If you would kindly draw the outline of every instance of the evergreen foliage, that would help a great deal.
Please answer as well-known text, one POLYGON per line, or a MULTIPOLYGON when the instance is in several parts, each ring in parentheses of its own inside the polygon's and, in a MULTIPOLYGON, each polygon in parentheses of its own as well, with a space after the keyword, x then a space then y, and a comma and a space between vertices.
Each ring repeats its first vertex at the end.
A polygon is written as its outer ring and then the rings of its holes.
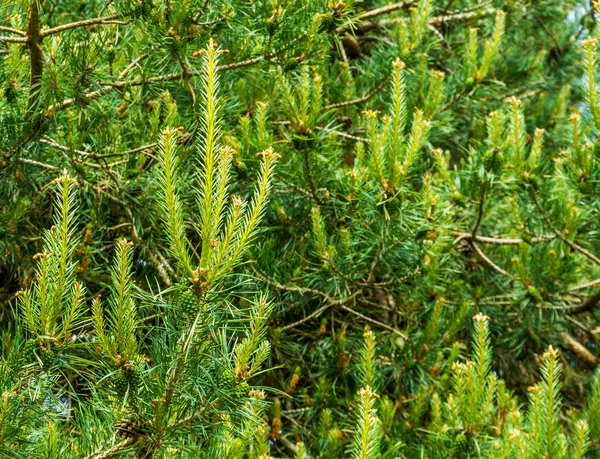
POLYGON ((171 457, 194 458, 593 458, 600 452, 600 219, 600 113, 598 46, 600 3, 594 0, 310 0, 6 0, 0 10, 0 457, 46 458, 171 457))

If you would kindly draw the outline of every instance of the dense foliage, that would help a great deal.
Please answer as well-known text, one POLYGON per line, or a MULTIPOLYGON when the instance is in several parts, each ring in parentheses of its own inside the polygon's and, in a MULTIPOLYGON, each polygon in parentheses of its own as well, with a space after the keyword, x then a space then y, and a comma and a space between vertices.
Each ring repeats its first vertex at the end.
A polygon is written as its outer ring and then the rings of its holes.
POLYGON ((583 0, 355 0, 4 0, 0 6, 0 325, 0 457, 89 458, 128 457, 467 458, 591 458, 600 455, 600 313, 600 109, 596 36, 600 4, 583 0))

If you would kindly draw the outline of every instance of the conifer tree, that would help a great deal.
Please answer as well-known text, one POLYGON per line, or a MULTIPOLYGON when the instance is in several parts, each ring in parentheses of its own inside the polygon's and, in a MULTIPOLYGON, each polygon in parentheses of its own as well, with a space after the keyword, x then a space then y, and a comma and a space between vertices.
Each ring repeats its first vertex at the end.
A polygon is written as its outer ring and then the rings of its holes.
POLYGON ((0 456, 19 457, 438 458, 592 458, 600 449, 599 310, 600 304, 598 26, 600 3, 586 0, 361 0, 7 0, 0 9, 0 456))

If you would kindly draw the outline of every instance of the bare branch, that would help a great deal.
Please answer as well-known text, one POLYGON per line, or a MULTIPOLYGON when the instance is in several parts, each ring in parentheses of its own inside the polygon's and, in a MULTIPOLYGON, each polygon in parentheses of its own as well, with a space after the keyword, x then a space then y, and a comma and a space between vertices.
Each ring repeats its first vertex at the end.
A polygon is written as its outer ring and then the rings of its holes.
POLYGON ((577 315, 592 311, 594 309, 600 305, 600 289, 595 294, 591 296, 580 306, 574 308, 568 313, 577 315))
POLYGON ((480 194, 480 198, 478 208, 478 214, 476 222, 473 228, 471 233, 473 238, 477 237, 477 232, 482 222, 484 210, 486 194, 487 191, 488 181, 484 180, 481 186, 480 194))
POLYGON ((495 8, 488 8, 483 10, 463 13, 459 13, 440 16, 431 18, 428 22, 430 26, 437 26, 441 25, 445 23, 454 22, 458 22, 467 21, 475 18, 479 18, 494 15, 499 11, 495 8))
POLYGON ((600 285, 600 279, 595 279, 595 280, 579 285, 569 288, 570 291, 576 291, 589 289, 600 285))
POLYGON ((87 456, 83 459, 105 459, 109 458, 122 451, 136 442, 136 438, 128 438, 124 440, 110 448, 106 450, 97 452, 87 456))
MULTIPOLYGON (((498 10, 494 8, 487 8, 487 9, 461 13, 449 14, 431 18, 428 22, 428 26, 432 27, 436 27, 444 24, 471 21, 469 20, 490 16, 496 14, 498 10)), ((363 33, 379 27, 387 26, 396 24, 402 21, 404 18, 394 18, 392 19, 387 19, 379 21, 371 21, 363 23, 358 26, 357 30, 363 33)))
MULTIPOLYGON (((356 22, 363 21, 374 18, 380 16, 392 13, 399 10, 407 7, 415 3, 415 0, 411 0, 404 2, 399 2, 394 4, 388 5, 364 12, 360 14, 355 18, 345 23, 341 26, 336 29, 336 33, 343 33, 350 29, 354 28, 356 22)), ((376 23, 375 21, 367 23, 370 24, 376 23)))
POLYGON ((27 38, 18 37, 14 37, 0 36, 0 42, 11 43, 27 43, 27 38))
POLYGON ((370 99, 384 88, 390 79, 392 75, 388 75, 378 86, 368 93, 360 98, 343 102, 331 104, 324 107, 325 110, 344 107, 364 103, 370 99))
POLYGON ((365 143, 369 143, 369 139, 357 136, 340 131, 339 131, 332 129, 328 129, 318 126, 314 129, 319 130, 321 130, 325 132, 333 134, 356 141, 365 143))
POLYGON ((327 303, 307 316, 291 324, 286 325, 280 328, 284 330, 290 329, 302 324, 318 316, 328 309, 333 306, 333 302, 329 303, 328 301, 327 303))
POLYGON ((44 37, 58 33, 76 28, 102 24, 110 24, 125 25, 131 22, 131 20, 123 21, 119 21, 118 19, 124 17, 121 15, 113 15, 111 16, 94 18, 86 20, 79 21, 59 26, 45 30, 41 32, 41 36, 44 37))
POLYGON ((479 247, 475 242, 472 242, 472 245, 475 250, 482 259, 495 270, 500 273, 508 277, 512 278, 513 276, 509 273, 500 267, 489 258, 479 247))
POLYGON ((217 67, 217 71, 221 72, 222 71, 228 71, 250 66, 255 65, 264 61, 270 60, 274 55, 269 55, 267 56, 254 58, 243 61, 235 62, 230 64, 224 65, 217 67))
POLYGON ((394 4, 388 5, 361 13, 357 17, 352 20, 347 22, 341 26, 336 29, 336 33, 342 33, 348 30, 353 28, 353 22, 363 21, 394 12, 404 8, 414 3, 414 0, 410 1, 404 2, 399 2, 394 4))
POLYGON ((595 255, 586 249, 580 246, 576 243, 568 239, 564 234, 564 232, 560 231, 552 222, 545 211, 538 199, 534 191, 530 194, 534 203, 538 209, 544 220, 560 240, 561 240, 571 248, 576 251, 580 253, 595 263, 600 265, 600 259, 595 255))
MULTIPOLYGON (((474 241, 487 244, 500 245, 518 245, 526 241, 522 239, 518 238, 500 238, 477 235, 474 236, 470 233, 455 231, 451 231, 450 234, 457 237, 454 242, 455 244, 462 240, 474 241)), ((556 239, 556 235, 541 235, 532 237, 530 241, 526 242, 533 244, 543 242, 547 242, 556 239)))
MULTIPOLYGON (((189 78, 201 76, 201 72, 191 70, 185 75, 181 72, 166 74, 148 78, 138 78, 128 81, 122 79, 136 66, 139 61, 148 55, 145 55, 138 58, 126 67, 120 75, 118 80, 113 82, 104 84, 101 88, 83 95, 82 99, 87 100, 91 100, 116 89, 124 89, 135 86, 157 83, 181 80, 185 77, 189 78)), ((268 60, 268 56, 234 63, 218 67, 216 71, 224 71, 233 70, 253 65, 268 60)), ((66 99, 59 103, 48 107, 45 116, 50 117, 57 111, 66 109, 70 107, 75 103, 75 99, 66 99)))
POLYGON ((404 339, 408 339, 408 336, 400 331, 392 327, 360 313, 344 305, 341 305, 341 309, 342 309, 361 318, 366 321, 392 332, 396 334, 404 339))
POLYGON ((25 158, 21 158, 18 160, 26 164, 29 164, 40 167, 50 170, 55 170, 59 169, 58 167, 45 163, 25 158))
POLYGON ((26 37, 26 33, 23 31, 9 27, 4 26, 0 26, 0 32, 4 32, 11 33, 22 36, 22 37, 26 37))
POLYGON ((595 368, 598 364, 598 358, 592 354, 587 348, 574 338, 565 332, 562 335, 565 345, 578 357, 587 364, 595 368))
POLYGON ((148 57, 148 54, 143 54, 135 59, 119 74, 118 79, 122 79, 123 78, 145 58, 148 57))

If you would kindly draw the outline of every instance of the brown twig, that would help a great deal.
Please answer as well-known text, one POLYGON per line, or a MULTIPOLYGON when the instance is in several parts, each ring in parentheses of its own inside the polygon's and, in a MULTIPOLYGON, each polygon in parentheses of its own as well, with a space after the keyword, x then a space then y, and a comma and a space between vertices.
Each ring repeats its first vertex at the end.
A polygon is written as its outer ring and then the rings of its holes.
POLYGON ((496 271, 508 277, 512 277, 512 275, 500 267, 495 263, 486 255, 485 254, 475 242, 471 241, 471 243, 474 249, 483 260, 496 271))
POLYGON ((153 143, 147 145, 141 146, 133 149, 120 152, 111 153, 103 154, 96 154, 84 152, 77 152, 86 156, 92 156, 97 159, 103 159, 107 158, 116 157, 127 156, 132 154, 141 153, 156 160, 158 159, 153 155, 146 150, 151 150, 157 147, 159 143, 153 143))
POLYGON ((562 335, 565 344, 573 353, 587 364, 592 367, 598 366, 598 361, 597 357, 592 354, 586 347, 574 338, 565 332, 562 335))
POLYGON ((569 312, 571 314, 577 315, 592 311, 594 309, 600 305, 600 289, 596 293, 591 296, 581 305, 571 309, 569 312))
POLYGON ((105 459, 109 458, 117 453, 119 453, 136 442, 136 438, 128 438, 124 440, 110 448, 106 450, 97 452, 87 456, 83 459, 105 459))
POLYGON ((499 11, 495 8, 488 8, 480 11, 476 11, 460 13, 450 14, 431 18, 428 22, 429 25, 434 26, 438 26, 445 23, 452 22, 457 22, 466 21, 471 19, 483 17, 493 15, 499 11))
POLYGON ((332 109, 345 107, 347 106, 360 104, 366 102, 374 96, 384 88, 390 79, 392 75, 388 75, 378 86, 368 93, 361 97, 356 99, 351 100, 338 103, 330 104, 324 107, 325 110, 329 110, 332 109))
MULTIPOLYGON (((431 18, 428 22, 428 25, 434 27, 449 23, 468 21, 472 19, 476 19, 496 14, 498 10, 494 8, 488 8, 483 10, 477 11, 458 13, 444 15, 431 18)), ((358 26, 357 30, 363 33, 379 27, 383 27, 396 24, 402 21, 404 18, 394 18, 392 19, 387 19, 379 21, 374 21, 366 22, 358 26)))
POLYGON ((484 180, 481 186, 480 194, 480 198, 479 202, 477 219, 475 224, 471 232, 472 238, 476 238, 478 230, 482 222, 484 210, 486 193, 487 191, 488 181, 484 180))
POLYGON ((313 296, 319 296, 323 298, 325 302, 324 305, 307 316, 291 324, 286 325, 282 327, 282 330, 290 329, 302 324, 318 316, 333 306, 342 304, 352 300, 357 296, 358 292, 356 292, 348 298, 338 299, 331 298, 330 296, 325 293, 318 290, 304 287, 284 285, 268 278, 253 268, 252 269, 253 273, 262 281, 278 290, 287 291, 305 294, 309 294, 313 296))
POLYGON ((366 321, 392 332, 396 334, 404 339, 408 339, 408 336, 400 331, 390 326, 385 324, 365 315, 358 312, 342 304, 340 308, 346 311, 361 318, 366 321))
POLYGON ((353 140, 358 142, 369 143, 369 139, 353 135, 340 131, 339 131, 332 129, 326 129, 318 126, 314 128, 316 129, 315 130, 325 131, 323 132, 334 134, 339 136, 342 137, 353 140))
POLYGON ((21 37, 16 37, 0 36, 0 42, 11 43, 27 43, 27 38, 21 37))
POLYGON ((595 280, 569 288, 570 291, 576 291, 589 289, 600 285, 600 279, 595 279, 595 280))
POLYGON ((326 302, 324 305, 307 316, 293 323, 281 327, 282 330, 290 329, 302 324, 312 319, 317 317, 335 304, 335 302, 326 302))
POLYGON ((60 169, 57 167, 49 164, 26 158, 20 158, 19 161, 25 163, 25 164, 29 164, 40 167, 50 170, 55 170, 60 169))
MULTIPOLYGON (((473 241, 487 244, 498 245, 519 245, 525 241, 519 238, 500 238, 477 235, 474 238, 472 233, 452 231, 449 233, 457 238, 453 242, 455 244, 463 240, 473 241)), ((533 244, 536 243, 547 242, 556 239, 556 236, 552 235, 542 235, 533 237, 528 242, 533 244)))
MULTIPOLYGON (((117 80, 110 83, 105 84, 98 89, 87 93, 80 97, 84 100, 91 100, 96 98, 113 90, 121 90, 131 87, 157 83, 175 81, 180 80, 185 77, 189 78, 201 76, 202 72, 190 70, 186 76, 181 72, 167 74, 146 78, 137 78, 133 80, 126 81, 122 79, 137 65, 137 63, 145 56, 141 56, 126 67, 117 80)), ((233 70, 253 65, 268 60, 268 57, 260 57, 217 67, 217 71, 224 71, 233 70)), ((70 107, 75 103, 75 99, 70 98, 48 107, 45 116, 50 117, 57 111, 66 109, 70 107)))
POLYGON ((277 289, 278 290, 287 291, 305 294, 309 293, 313 295, 322 296, 320 297, 329 298, 325 293, 318 290, 304 287, 284 285, 266 277, 266 276, 258 271, 252 266, 251 269, 256 277, 257 277, 263 282, 277 289))
POLYGON ((600 265, 600 258, 599 258, 586 249, 580 246, 576 243, 570 240, 555 226, 547 215, 544 209, 536 196, 535 192, 531 192, 530 194, 534 203, 535 204, 547 225, 551 228, 558 238, 574 250, 580 253, 595 263, 600 265))
POLYGON ((94 18, 70 23, 59 26, 45 30, 41 32, 41 38, 48 36, 68 30, 76 28, 85 27, 95 25, 106 24, 110 24, 125 25, 131 22, 131 20, 125 21, 118 21, 118 19, 123 17, 123 15, 113 15, 111 16, 94 18))
POLYGON ((0 26, 0 32, 4 32, 11 33, 25 37, 27 36, 26 32, 20 30, 5 26, 0 26))
POLYGON ((353 28, 353 22, 364 21, 368 19, 372 19, 379 16, 386 15, 404 8, 416 2, 413 0, 412 1, 400 2, 394 4, 388 5, 378 8, 364 12, 360 14, 355 18, 351 21, 347 22, 341 26, 336 29, 336 33, 343 33, 348 30, 353 28))

